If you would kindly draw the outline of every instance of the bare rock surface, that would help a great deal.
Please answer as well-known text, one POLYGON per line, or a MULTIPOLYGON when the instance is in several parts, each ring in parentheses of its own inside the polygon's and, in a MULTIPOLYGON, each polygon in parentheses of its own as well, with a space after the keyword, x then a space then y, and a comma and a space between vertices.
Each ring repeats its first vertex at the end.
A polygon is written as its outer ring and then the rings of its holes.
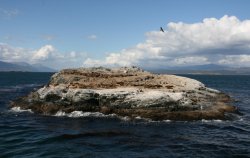
POLYGON ((109 69, 102 67, 90 68, 66 69, 53 75, 47 85, 34 92, 32 92, 27 96, 17 99, 11 103, 10 107, 20 107, 23 109, 30 109, 36 113, 52 115, 56 114, 58 111, 68 113, 75 111, 92 112, 100 112, 106 114, 116 114, 122 116, 127 116, 132 118, 139 117, 148 118, 154 120, 189 120, 212 119, 225 119, 225 113, 237 111, 235 107, 230 105, 231 98, 220 91, 208 88, 200 82, 193 79, 172 75, 158 75, 147 72, 137 67, 126 67, 109 69))

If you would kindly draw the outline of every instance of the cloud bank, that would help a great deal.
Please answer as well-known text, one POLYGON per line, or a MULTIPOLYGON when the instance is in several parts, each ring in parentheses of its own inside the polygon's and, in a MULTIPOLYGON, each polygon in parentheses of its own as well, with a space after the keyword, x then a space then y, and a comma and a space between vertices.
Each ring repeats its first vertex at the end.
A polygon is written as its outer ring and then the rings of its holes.
POLYGON ((240 20, 234 16, 228 16, 226 15, 219 19, 213 18, 205 18, 202 22, 190 24, 180 22, 176 23, 170 22, 165 29, 165 32, 157 31, 147 32, 145 41, 131 48, 124 49, 119 52, 110 53, 102 60, 98 60, 89 58, 84 61, 83 66, 127 66, 136 65, 144 67, 165 67, 191 65, 216 64, 235 66, 250 66, 250 20, 240 20))
POLYGON ((71 51, 73 52, 64 53, 57 51, 55 47, 51 45, 46 45, 36 50, 31 50, 23 48, 18 47, 14 47, 7 44, 0 43, 0 61, 13 62, 25 62, 33 64, 39 63, 52 68, 57 69, 73 67, 79 67, 84 59, 86 58, 86 53, 82 52, 77 52, 71 51))

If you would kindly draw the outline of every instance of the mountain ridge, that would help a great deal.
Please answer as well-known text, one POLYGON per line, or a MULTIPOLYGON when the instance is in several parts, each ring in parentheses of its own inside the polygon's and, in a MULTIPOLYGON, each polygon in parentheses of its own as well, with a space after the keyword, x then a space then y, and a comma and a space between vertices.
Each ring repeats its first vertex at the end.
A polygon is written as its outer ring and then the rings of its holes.
POLYGON ((161 73, 180 74, 199 74, 220 75, 250 75, 250 67, 238 67, 238 68, 226 66, 214 64, 207 64, 203 65, 199 65, 187 66, 174 67, 170 67, 155 69, 149 68, 145 70, 147 70, 154 73, 161 73))
POLYGON ((0 71, 5 71, 3 72, 9 71, 13 71, 30 72, 56 72, 57 70, 50 68, 40 64, 34 64, 32 65, 25 62, 14 62, 12 63, 8 62, 0 61, 0 71))

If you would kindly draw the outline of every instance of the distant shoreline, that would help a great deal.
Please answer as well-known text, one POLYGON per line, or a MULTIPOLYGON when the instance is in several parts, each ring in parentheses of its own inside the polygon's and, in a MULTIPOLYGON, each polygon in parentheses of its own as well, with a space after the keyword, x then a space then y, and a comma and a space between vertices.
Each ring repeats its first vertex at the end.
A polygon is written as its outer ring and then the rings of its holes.
MULTIPOLYGON (((176 72, 178 73, 172 72, 164 72, 162 73, 161 74, 167 74, 180 75, 203 75, 218 76, 250 76, 250 74, 246 73, 247 74, 239 73, 240 74, 233 73, 229 74, 215 73, 211 72, 203 73, 196 72, 198 73, 193 72, 195 73, 180 73, 176 72)), ((37 71, 0 71, 0 73, 56 73, 59 71, 49 72, 43 71, 45 72, 37 71)), ((159 72, 149 71, 152 72, 154 74, 160 74, 159 72)))

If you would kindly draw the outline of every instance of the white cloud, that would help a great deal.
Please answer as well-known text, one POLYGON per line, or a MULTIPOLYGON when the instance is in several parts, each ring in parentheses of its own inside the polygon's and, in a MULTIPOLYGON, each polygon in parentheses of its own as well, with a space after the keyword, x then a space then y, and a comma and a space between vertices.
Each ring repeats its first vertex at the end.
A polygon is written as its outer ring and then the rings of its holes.
POLYGON ((76 52, 72 51, 73 52, 70 52, 69 56, 73 58, 77 57, 76 56, 76 52))
MULTIPOLYGON (((138 44, 132 48, 125 49, 119 52, 109 54, 102 60, 88 59, 84 61, 84 66, 95 66, 97 65, 114 66, 118 65, 123 66, 135 65, 147 67, 147 66, 154 67, 160 66, 197 65, 210 63, 221 64, 223 60, 231 60, 231 58, 225 56, 232 55, 250 54, 250 20, 240 21, 237 17, 224 15, 221 19, 211 18, 205 18, 202 22, 198 23, 189 24, 181 22, 175 23, 172 22, 168 23, 164 33, 159 31, 154 31, 146 33, 146 40, 143 42, 138 44)), ((241 58, 246 58, 246 56, 241 56, 241 58)), ((239 60, 239 62, 243 62, 245 60, 239 60)))
POLYGON ((58 69, 73 67, 80 67, 82 63, 83 60, 86 59, 87 54, 84 52, 74 52, 74 51, 67 53, 58 52, 54 46, 50 45, 46 45, 36 50, 32 50, 16 47, 11 46, 7 44, 0 43, 0 61, 13 62, 26 62, 32 64, 39 63, 53 68, 58 69))
MULTIPOLYGON (((234 16, 224 16, 220 19, 212 18, 205 18, 202 22, 198 23, 189 24, 181 22, 177 23, 168 23, 164 33, 160 31, 155 31, 147 32, 145 41, 137 44, 133 47, 122 50, 118 52, 111 52, 102 60, 87 58, 87 53, 83 52, 77 52, 73 51, 69 52, 61 52, 51 45, 46 45, 34 50, 11 46, 7 44, 0 43, 0 60, 13 62, 22 61, 33 63, 40 63, 57 69, 71 67, 78 67, 82 65, 87 66, 126 66, 137 65, 145 68, 150 67, 152 68, 176 66, 195 65, 209 64, 209 63, 234 66, 250 66, 250 20, 240 20, 234 16)), ((94 34, 91 38, 93 39, 97 38, 94 34)))
POLYGON ((90 40, 96 40, 97 38, 97 36, 93 34, 86 37, 90 40))
POLYGON ((10 45, 2 43, 0 43, 0 60, 7 61, 21 61, 23 59, 27 58, 29 55, 25 52, 29 52, 30 51, 23 48, 15 47, 11 47, 10 45))
POLYGON ((56 51, 54 47, 51 45, 46 45, 42 47, 37 51, 33 54, 32 59, 33 60, 46 60, 52 58, 56 56, 55 51, 56 51))

